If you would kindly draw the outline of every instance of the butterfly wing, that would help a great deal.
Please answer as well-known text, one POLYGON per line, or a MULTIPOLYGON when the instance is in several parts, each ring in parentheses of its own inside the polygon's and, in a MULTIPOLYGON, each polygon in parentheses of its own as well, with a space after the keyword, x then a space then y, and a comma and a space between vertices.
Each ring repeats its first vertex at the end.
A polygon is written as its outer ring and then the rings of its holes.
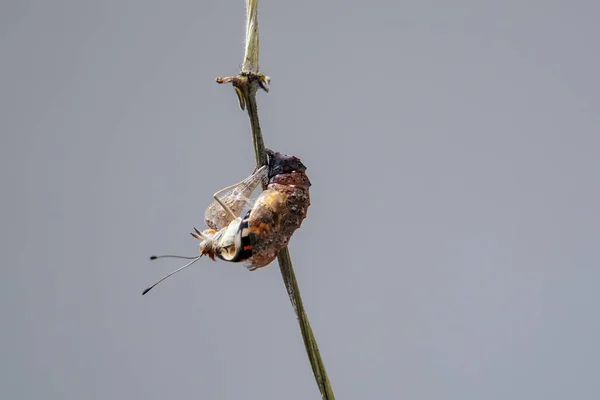
POLYGON ((240 216, 242 212, 250 200, 250 197, 259 184, 263 183, 267 180, 268 169, 265 165, 241 182, 231 187, 227 190, 217 196, 235 215, 235 217, 226 212, 224 208, 215 199, 207 208, 205 214, 205 221, 208 227, 218 230, 229 225, 236 217, 240 216))

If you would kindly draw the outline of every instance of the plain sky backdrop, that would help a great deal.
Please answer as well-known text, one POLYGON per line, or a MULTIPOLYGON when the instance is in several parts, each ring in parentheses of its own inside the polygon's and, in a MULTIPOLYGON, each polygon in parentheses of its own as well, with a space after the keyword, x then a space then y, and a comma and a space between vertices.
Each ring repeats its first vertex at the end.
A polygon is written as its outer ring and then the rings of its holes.
MULTIPOLYGON (((301 158, 312 181, 312 204, 302 228, 293 237, 290 248, 303 297, 338 399, 420 399, 551 400, 600 398, 600 78, 600 3, 593 1, 260 1, 261 70, 272 77, 271 93, 257 95, 266 146, 301 158)), ((0 6, 0 247, 3 267, 0 282, 0 396, 4 399, 319 399, 294 315, 276 264, 252 273, 237 264, 202 260, 142 298, 141 289, 183 263, 175 259, 151 263, 147 257, 156 253, 197 254, 199 245, 189 234, 193 226, 202 227, 204 210, 216 190, 245 178, 255 168, 247 115, 239 110, 233 88, 215 84, 215 77, 236 74, 243 58, 244 1, 70 0, 3 0, 0 6)))

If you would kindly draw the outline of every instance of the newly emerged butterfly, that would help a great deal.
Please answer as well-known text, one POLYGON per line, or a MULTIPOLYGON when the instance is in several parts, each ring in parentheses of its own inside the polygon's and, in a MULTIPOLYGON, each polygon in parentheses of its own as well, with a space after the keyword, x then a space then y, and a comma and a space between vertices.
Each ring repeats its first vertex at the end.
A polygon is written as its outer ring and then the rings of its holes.
POLYGON ((228 262, 243 262, 252 271, 270 264, 277 256, 278 251, 287 245, 295 230, 299 228, 306 216, 310 201, 309 190, 311 183, 305 172, 306 168, 297 157, 267 150, 268 160, 267 165, 260 168, 241 182, 218 191, 214 196, 215 201, 208 206, 205 213, 205 221, 208 228, 201 232, 195 228, 192 236, 200 241, 200 255, 196 257, 162 256, 153 258, 172 257, 193 259, 193 261, 167 275, 142 293, 145 294, 159 283, 173 274, 191 265, 204 255, 215 261, 215 257, 228 262), (241 216, 244 209, 249 204, 251 194, 260 183, 266 183, 267 187, 253 203, 244 217, 241 216))

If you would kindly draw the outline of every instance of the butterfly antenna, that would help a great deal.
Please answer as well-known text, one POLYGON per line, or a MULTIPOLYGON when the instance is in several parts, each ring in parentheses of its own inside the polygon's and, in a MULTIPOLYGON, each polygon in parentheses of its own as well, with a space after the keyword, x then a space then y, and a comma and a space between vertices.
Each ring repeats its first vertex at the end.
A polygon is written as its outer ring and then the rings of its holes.
POLYGON ((172 258, 185 259, 189 259, 191 260, 197 258, 197 256, 189 256, 191 257, 176 255, 160 255, 158 256, 154 255, 150 257, 150 260, 154 260, 164 258, 172 258))
POLYGON ((151 286, 145 289, 142 293, 143 296, 160 283, 172 275, 190 266, 201 258, 202 255, 199 256, 195 257, 192 261, 185 265, 173 271, 162 278, 155 283, 151 286))

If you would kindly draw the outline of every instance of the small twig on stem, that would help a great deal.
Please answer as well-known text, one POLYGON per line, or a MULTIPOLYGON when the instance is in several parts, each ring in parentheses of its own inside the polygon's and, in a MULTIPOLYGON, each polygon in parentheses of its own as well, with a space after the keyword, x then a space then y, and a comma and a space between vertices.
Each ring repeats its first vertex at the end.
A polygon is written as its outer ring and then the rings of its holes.
POLYGON ((250 120, 253 138, 257 167, 260 167, 267 164, 267 159, 266 150, 263 139, 259 121, 256 100, 256 93, 259 87, 268 92, 268 84, 271 80, 262 74, 246 73, 241 73, 240 75, 232 77, 220 78, 216 78, 217 83, 232 83, 238 97, 240 107, 242 110, 246 109, 248 113, 250 120))
MULTIPOLYGON (((241 71, 239 75, 230 77, 215 79, 219 83, 232 83, 238 97, 240 108, 247 110, 251 125, 257 168, 267 164, 266 150, 259 122, 256 100, 256 93, 259 88, 268 92, 269 77, 259 72, 259 45, 257 11, 258 0, 247 0, 245 53, 241 71)), ((335 399, 312 329, 305 311, 293 268, 292 261, 287 246, 279 251, 278 258, 281 273, 291 302, 297 316, 306 351, 319 389, 324 400, 331 400, 335 399)))

